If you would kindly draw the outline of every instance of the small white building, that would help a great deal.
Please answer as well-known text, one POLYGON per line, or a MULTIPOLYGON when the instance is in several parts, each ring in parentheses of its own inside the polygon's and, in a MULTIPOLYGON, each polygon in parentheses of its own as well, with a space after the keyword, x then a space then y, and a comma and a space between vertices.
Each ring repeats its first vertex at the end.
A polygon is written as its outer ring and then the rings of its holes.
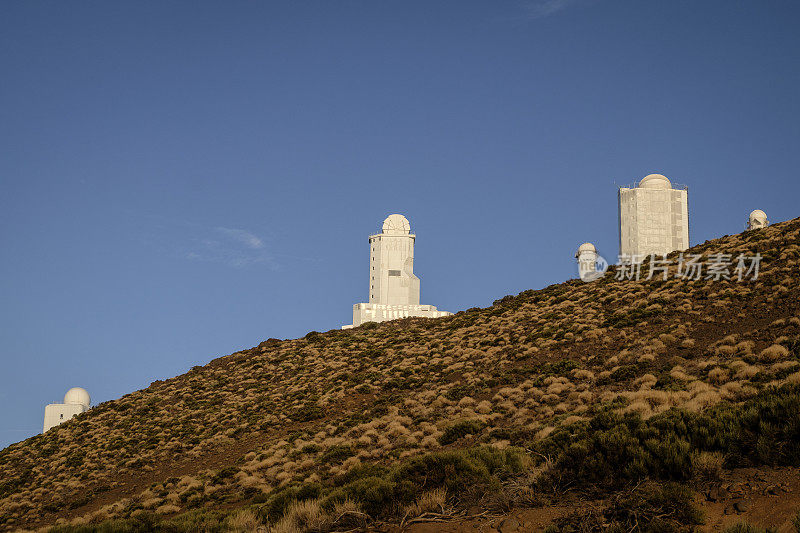
POLYGON ((575 256, 577 260, 578 264, 579 277, 583 280, 588 280, 594 277, 597 271, 597 263, 598 255, 595 246, 591 243, 588 242, 581 244, 575 256))
POLYGON ((752 230, 764 228, 769 225, 769 221, 765 212, 757 209, 751 212, 748 218, 748 221, 746 225, 746 230, 752 230))
POLYGON ((70 419, 78 414, 88 411, 90 407, 90 397, 88 393, 85 389, 78 387, 70 389, 64 397, 63 403, 48 404, 45 408, 43 432, 47 432, 50 429, 70 419))
POLYGON ((650 174, 641 180, 637 186, 619 188, 619 209, 620 255, 622 261, 641 261, 651 254, 664 255, 674 251, 682 251, 689 247, 688 187, 674 187, 665 176, 658 174, 650 174))
POLYGON ((353 324, 342 327, 346 329, 358 326, 366 322, 379 322, 401 318, 414 317, 436 318, 453 314, 448 312, 438 311, 434 305, 420 305, 420 280, 413 271, 415 235, 411 233, 410 222, 401 214, 392 214, 384 220, 381 233, 369 236, 370 254, 370 266, 369 299, 368 303, 358 303, 353 305, 353 324))

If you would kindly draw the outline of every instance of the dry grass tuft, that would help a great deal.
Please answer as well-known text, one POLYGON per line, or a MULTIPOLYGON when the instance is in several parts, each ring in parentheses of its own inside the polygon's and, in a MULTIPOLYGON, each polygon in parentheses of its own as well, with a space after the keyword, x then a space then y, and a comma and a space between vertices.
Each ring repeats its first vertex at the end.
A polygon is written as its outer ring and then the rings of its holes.
POLYGON ((769 362, 773 362, 783 360, 787 358, 789 354, 788 348, 778 344, 774 344, 761 351, 758 357, 762 361, 769 362))
POLYGON ((407 518, 415 518, 427 513, 437 513, 444 514, 447 500, 447 494, 445 489, 441 488, 426 492, 418 498, 416 502, 406 507, 405 514, 407 518))
POLYGON ((724 462, 724 456, 718 452, 700 452, 692 455, 692 464, 693 474, 699 478, 709 480, 716 480, 720 479, 724 462))

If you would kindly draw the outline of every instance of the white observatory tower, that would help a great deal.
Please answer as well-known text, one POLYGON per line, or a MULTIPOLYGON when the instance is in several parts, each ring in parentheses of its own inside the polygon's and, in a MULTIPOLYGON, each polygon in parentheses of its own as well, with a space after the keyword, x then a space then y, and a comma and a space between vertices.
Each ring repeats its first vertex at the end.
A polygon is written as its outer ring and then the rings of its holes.
POLYGON ((619 191, 620 256, 638 262, 644 259, 651 254, 664 255, 674 251, 681 251, 689 248, 688 193, 688 187, 674 187, 665 176, 658 174, 650 174, 641 180, 637 186, 621 187, 619 191))
POLYGON ((370 257, 369 303, 358 303, 353 306, 353 324, 342 327, 346 329, 357 326, 365 322, 380 322, 399 318, 414 317, 422 317, 435 318, 452 314, 437 310, 436 306, 420 305, 420 281, 413 271, 415 235, 411 233, 410 222, 401 214, 392 214, 383 223, 382 232, 369 237, 370 257))
POLYGON ((88 411, 90 407, 90 397, 88 393, 85 389, 78 387, 70 389, 64 397, 63 403, 48 404, 45 408, 43 432, 47 432, 50 429, 70 419, 78 414, 88 411))
POLYGON ((597 272, 597 264, 596 266, 598 255, 595 246, 591 243, 588 242, 581 244, 575 256, 577 260, 578 264, 579 277, 583 280, 589 280, 594 278, 597 272))
POLYGON ((757 209, 750 213, 746 227, 747 230, 752 230, 765 228, 769 225, 769 221, 765 212, 757 209))

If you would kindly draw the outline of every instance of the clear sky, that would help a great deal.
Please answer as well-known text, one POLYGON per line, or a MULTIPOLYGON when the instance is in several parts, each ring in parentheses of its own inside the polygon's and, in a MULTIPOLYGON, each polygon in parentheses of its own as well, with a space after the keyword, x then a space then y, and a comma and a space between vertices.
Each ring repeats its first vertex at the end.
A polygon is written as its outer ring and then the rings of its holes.
POLYGON ((291 338, 350 324, 352 304, 368 298, 368 237, 390 213, 405 213, 417 235, 415 270, 422 280, 422 302, 450 311, 489 305, 496 298, 576 277, 573 255, 578 244, 591 240, 607 258, 618 254, 616 188, 656 171, 690 187, 691 243, 741 231, 748 212, 761 207, 774 222, 800 216, 799 152, 800 4, 790 0, 284 1, 96 1, 47 1, 4 1, 0 15, 0 448, 41 431, 44 404, 59 400, 72 385, 88 388, 94 403, 115 398, 270 337, 291 338))

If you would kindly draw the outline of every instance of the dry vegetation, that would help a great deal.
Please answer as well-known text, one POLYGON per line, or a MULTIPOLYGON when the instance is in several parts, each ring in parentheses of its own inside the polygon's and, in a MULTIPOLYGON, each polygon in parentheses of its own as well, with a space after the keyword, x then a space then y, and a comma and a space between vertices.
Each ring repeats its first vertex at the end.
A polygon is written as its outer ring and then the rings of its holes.
MULTIPOLYGON (((612 275, 589 285, 576 280, 503 298, 487 309, 472 309, 438 320, 410 319, 342 331, 312 332, 300 339, 281 341, 272 339, 95 408, 50 431, 0 451, 0 529, 100 523, 108 518, 161 524, 160 530, 192 530, 204 525, 246 532, 268 523, 274 532, 355 528, 374 519, 410 520, 428 513, 445 514, 472 501, 484 505, 535 504, 552 491, 540 483, 557 464, 559 434, 585 434, 599 417, 612 416, 646 425, 678 412, 698 416, 753 400, 774 385, 800 384, 800 219, 763 229, 710 241, 692 250, 696 253, 762 254, 762 270, 758 281, 616 281, 612 275), (433 477, 440 466, 450 476, 438 483, 416 477, 422 467, 433 477)), ((686 472, 708 480, 718 476, 726 460, 721 447, 687 451, 686 472)))

